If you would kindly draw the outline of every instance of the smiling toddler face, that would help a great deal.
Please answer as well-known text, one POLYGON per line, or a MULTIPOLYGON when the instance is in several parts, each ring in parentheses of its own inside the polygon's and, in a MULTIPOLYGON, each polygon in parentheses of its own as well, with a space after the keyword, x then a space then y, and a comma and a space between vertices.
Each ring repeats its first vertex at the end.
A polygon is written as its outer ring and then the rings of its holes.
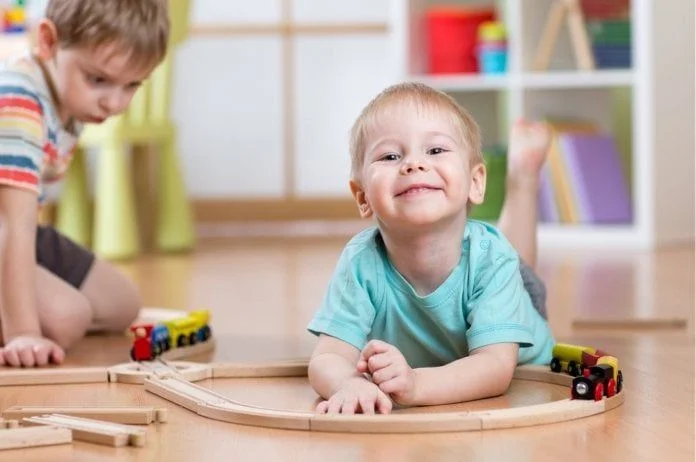
POLYGON ((462 130, 457 114, 435 103, 419 101, 415 96, 384 103, 370 118, 365 128, 364 145, 364 157, 359 171, 354 173, 354 183, 360 187, 368 213, 362 216, 374 215, 385 226, 400 226, 432 224, 465 214, 472 184, 472 161, 471 150, 462 130))

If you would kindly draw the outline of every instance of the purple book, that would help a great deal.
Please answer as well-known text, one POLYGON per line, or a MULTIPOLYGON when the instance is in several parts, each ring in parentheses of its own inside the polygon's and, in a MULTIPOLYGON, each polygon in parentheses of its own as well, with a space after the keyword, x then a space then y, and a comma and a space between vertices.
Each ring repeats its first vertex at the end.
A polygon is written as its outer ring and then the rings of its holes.
POLYGON ((538 199, 538 217, 540 222, 547 223, 558 223, 559 221, 558 211, 555 199, 553 187, 550 176, 549 167, 547 163, 542 169, 540 175, 540 179, 538 199))
POLYGON ((621 159, 612 137, 608 135, 596 134, 565 134, 560 136, 560 147, 568 169, 572 193, 577 205, 579 221, 583 223, 602 223, 629 224, 632 219, 632 211, 630 194, 621 163, 621 159))

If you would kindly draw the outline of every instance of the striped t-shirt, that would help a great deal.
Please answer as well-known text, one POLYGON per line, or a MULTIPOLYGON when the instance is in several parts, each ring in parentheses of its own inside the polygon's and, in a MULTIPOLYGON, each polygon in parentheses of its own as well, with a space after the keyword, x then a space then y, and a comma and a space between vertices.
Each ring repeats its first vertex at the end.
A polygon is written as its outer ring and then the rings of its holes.
POLYGON ((0 62, 0 184, 9 185, 36 192, 41 201, 43 194, 42 184, 58 180, 64 175, 70 163, 80 127, 76 126, 71 130, 64 129, 59 117, 49 87, 41 67, 32 56, 22 56, 0 62))

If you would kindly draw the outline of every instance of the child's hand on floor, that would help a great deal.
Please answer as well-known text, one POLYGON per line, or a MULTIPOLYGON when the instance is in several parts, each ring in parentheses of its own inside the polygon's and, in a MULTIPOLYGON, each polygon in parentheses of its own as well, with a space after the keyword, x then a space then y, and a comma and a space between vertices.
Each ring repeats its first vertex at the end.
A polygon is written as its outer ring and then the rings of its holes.
POLYGON ((400 351, 394 346, 380 340, 372 340, 363 349, 357 364, 357 370, 362 373, 369 373, 373 381, 381 391, 390 395, 393 400, 399 404, 408 404, 412 401, 415 394, 415 374, 400 351))
POLYGON ((376 386, 377 385, 362 377, 357 377, 350 380, 327 401, 323 401, 317 405, 316 411, 321 413, 336 414, 353 414, 357 413, 368 414, 374 414, 377 412, 383 414, 388 414, 392 408, 392 403, 390 398, 376 386))
POLYGON ((54 342, 44 337, 24 335, 16 337, 9 341, 4 347, 0 348, 0 365, 4 365, 18 367, 24 367, 45 366, 50 363, 61 364, 66 356, 64 350, 54 342))

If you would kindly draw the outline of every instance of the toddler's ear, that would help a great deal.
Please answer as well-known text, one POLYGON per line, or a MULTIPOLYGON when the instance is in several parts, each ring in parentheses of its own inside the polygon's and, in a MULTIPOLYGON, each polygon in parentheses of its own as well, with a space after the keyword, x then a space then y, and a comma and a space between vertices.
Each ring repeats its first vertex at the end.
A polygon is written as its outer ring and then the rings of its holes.
POLYGON ((373 212, 367 200, 366 195, 359 184, 356 181, 352 180, 350 182, 350 188, 359 210, 360 216, 363 218, 368 218, 372 216, 373 212))
POLYGON ((44 60, 49 60, 54 57, 58 48, 58 37, 57 30, 54 23, 47 19, 42 19, 37 28, 34 53, 44 60))
POLYGON ((486 169, 484 163, 479 163, 471 169, 471 181, 469 195, 469 201, 473 204, 478 205, 482 203, 484 199, 486 186, 486 169))

